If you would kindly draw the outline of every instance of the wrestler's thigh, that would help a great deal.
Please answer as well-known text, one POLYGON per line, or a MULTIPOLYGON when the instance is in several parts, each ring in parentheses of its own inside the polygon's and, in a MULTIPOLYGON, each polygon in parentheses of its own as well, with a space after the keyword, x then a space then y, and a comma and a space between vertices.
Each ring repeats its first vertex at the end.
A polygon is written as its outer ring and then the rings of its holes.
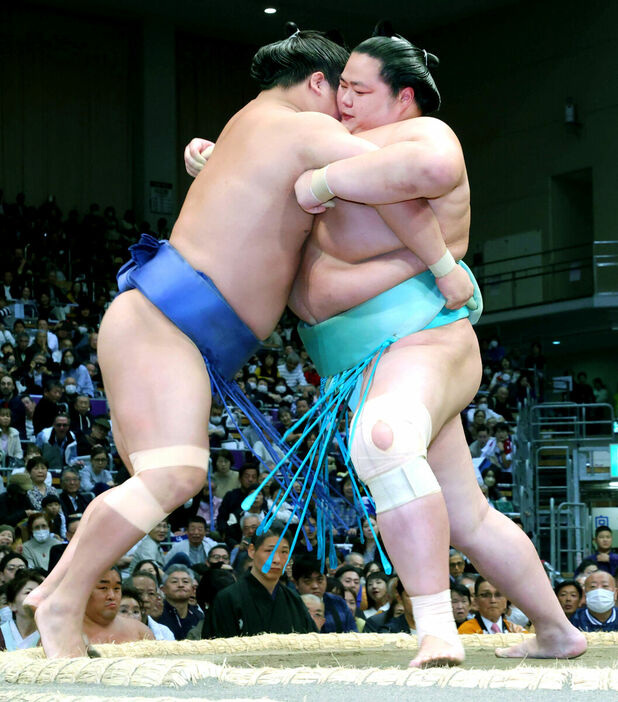
POLYGON ((480 379, 481 367, 477 341, 471 326, 464 319, 463 324, 458 323, 437 329, 420 332, 392 345, 378 363, 368 397, 394 392, 421 402, 427 407, 432 419, 432 437, 436 436, 443 425, 466 407, 477 392, 480 379))
POLYGON ((488 508, 488 503, 480 489, 463 429, 460 416, 457 415, 445 424, 433 441, 428 452, 428 461, 441 487, 448 511, 452 535, 472 533, 482 520, 488 508))
POLYGON ((101 323, 98 342, 98 357, 110 406, 114 431, 124 461, 129 453, 145 449, 180 444, 208 446, 207 428, 211 401, 210 381, 203 359, 196 346, 138 291, 132 290, 119 295, 110 306, 101 323))

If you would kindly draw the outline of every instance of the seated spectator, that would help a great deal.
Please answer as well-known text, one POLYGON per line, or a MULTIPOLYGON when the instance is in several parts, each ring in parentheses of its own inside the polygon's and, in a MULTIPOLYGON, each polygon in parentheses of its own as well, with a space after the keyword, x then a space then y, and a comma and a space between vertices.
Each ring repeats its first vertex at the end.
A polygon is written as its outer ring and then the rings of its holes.
POLYGON ((228 438, 228 431, 225 420, 223 406, 215 403, 212 403, 211 412, 209 420, 208 432, 209 440, 211 448, 219 448, 224 441, 228 438))
POLYGON ((367 594, 367 608, 362 611, 366 619, 380 612, 385 612, 389 610, 390 606, 390 600, 388 590, 388 578, 385 573, 381 572, 376 573, 374 572, 367 577, 365 587, 367 594))
POLYGON ((610 401, 609 392, 605 384, 600 377, 598 377, 593 379, 593 392, 595 399, 595 403, 607 403, 610 401))
POLYGON ((466 586, 456 583, 451 583, 450 589, 451 593, 451 599, 455 623, 458 628, 460 626, 470 618, 470 610, 472 602, 470 591, 466 586))
POLYGON ((350 611, 354 617, 358 632, 361 633, 364 631, 365 619, 357 615, 356 595, 353 589, 349 588, 343 588, 343 597, 350 611))
POLYGON ((583 598, 583 589, 581 585, 574 580, 565 580, 555 586, 554 591, 563 610, 570 620, 577 610, 582 606, 583 598))
POLYGON ((0 584, 6 585, 14 579, 19 570, 29 567, 26 559, 22 554, 9 552, 0 558, 0 584))
POLYGON ((35 511, 28 497, 28 492, 34 487, 30 476, 26 473, 18 473, 9 476, 6 488, 6 492, 0 494, 0 520, 9 525, 15 527, 35 511))
POLYGON ((40 456, 35 456, 28 461, 26 467, 26 471, 30 477, 33 485, 32 489, 28 491, 28 497, 34 510, 39 511, 42 509, 42 500, 48 495, 58 497, 58 493, 53 486, 48 485, 48 466, 46 461, 40 456))
POLYGON ((507 606, 507 598, 482 576, 478 576, 475 583, 475 596, 478 613, 475 617, 464 622, 458 628, 459 634, 477 634, 486 633, 490 634, 501 633, 520 633, 524 631, 521 626, 515 625, 504 616, 507 606))
POLYGON ((66 535, 66 520, 62 511, 59 498, 57 494, 49 494, 41 500, 41 510, 50 525, 51 534, 60 540, 64 540, 66 535))
POLYGON ((508 395, 508 385, 514 385, 519 376, 519 372, 513 369, 510 359, 507 357, 503 357, 500 362, 500 368, 493 376, 489 386, 489 391, 490 393, 495 390, 500 386, 505 386, 507 389, 507 397, 508 395))
POLYGON ((156 620, 170 629, 177 640, 184 640, 189 632, 204 616, 196 605, 190 605, 189 601, 193 594, 193 584, 194 576, 192 571, 187 566, 175 565, 170 568, 163 585, 163 592, 165 597, 162 615, 156 620))
POLYGON ((451 584, 459 583, 463 575, 465 568, 465 557, 461 552, 453 548, 449 549, 449 571, 451 584))
MULTIPOLYGON (((156 622, 152 615, 153 607, 157 608, 159 599, 158 590, 158 583, 156 577, 150 572, 142 570, 136 570, 131 578, 125 581, 128 586, 134 588, 140 596, 142 603, 142 623, 146 625, 153 633, 156 640, 175 640, 174 635, 170 629, 164 625, 156 622)), ((162 606, 160 611, 156 611, 157 616, 161 616, 162 610, 162 606)))
POLYGON ((81 492, 81 482, 78 471, 73 468, 68 468, 62 471, 61 480, 62 491, 59 497, 63 511, 67 520, 73 516, 81 516, 92 499, 92 495, 88 495, 81 492))
POLYGON ((338 568, 335 573, 335 577, 340 580, 344 588, 350 589, 355 593, 357 600, 357 607, 360 602, 361 580, 362 572, 359 568, 349 565, 343 565, 338 568))
POLYGON ((19 432, 21 437, 25 439, 25 409, 22 401, 16 390, 15 381, 10 375, 4 374, 0 374, 0 407, 11 409, 12 424, 19 432))
POLYGON ((484 485, 487 490, 487 496, 490 502, 493 503, 498 501, 504 499, 502 494, 496 485, 496 471, 492 468, 487 468, 482 474, 484 485))
POLYGON ((15 540, 15 528, 7 524, 0 524, 0 547, 7 547, 11 548, 15 540))
MULTIPOLYGON (((380 559, 380 552, 377 545, 376 538, 380 539, 378 526, 375 517, 369 517, 369 519, 363 519, 362 524, 364 543, 359 539, 355 540, 352 545, 352 550, 363 555, 364 563, 368 563, 373 561, 378 562, 380 559)), ((382 551, 385 552, 384 547, 380 540, 382 551)))
MULTIPOLYGON (((59 401, 62 395, 62 386, 54 379, 56 372, 55 364, 49 362, 43 354, 35 353, 32 357, 28 366, 23 369, 23 373, 19 379, 19 382, 25 391, 32 394, 42 394, 45 398, 46 388, 52 385, 58 386, 57 399, 55 402, 59 401)), ((38 425, 40 427, 38 431, 49 425, 50 417, 45 417, 39 420, 39 415, 35 411, 35 432, 38 425)), ((59 410, 58 406, 52 410, 44 405, 49 415, 59 410)), ((44 415, 42 409, 39 414, 44 415)))
POLYGON ((226 545, 222 543, 218 543, 208 551, 206 563, 210 567, 218 567, 229 566, 230 562, 230 551, 226 545))
MULTIPOLYGON (((361 572, 361 576, 365 577, 364 576, 364 569, 371 565, 372 563, 376 565, 375 561, 365 564, 362 554, 353 551, 345 555, 344 560, 344 564, 355 567, 361 572)), ((378 565, 377 571, 381 570, 378 565)))
POLYGON ((280 376, 278 365, 278 354, 269 350, 263 356, 263 358, 255 370, 255 374, 258 380, 263 379, 273 384, 280 376))
POLYGON ((62 556, 68 545, 68 544, 75 534, 82 518, 77 517, 73 517, 68 519, 66 527, 65 536, 66 541, 53 546, 50 551, 48 568, 48 572, 51 572, 62 556))
POLYGON ((34 430, 33 417, 36 406, 29 394, 22 394, 20 398, 25 411, 23 423, 23 431, 20 427, 20 439, 35 443, 36 437, 34 430))
MULTIPOLYGON (((73 348, 67 348, 62 353, 60 365, 60 382, 63 384, 66 378, 71 377, 75 379, 76 383, 76 387, 73 394, 77 393, 81 395, 85 395, 89 397, 94 397, 94 388, 88 371, 84 365, 79 363, 76 359, 73 348)), ((70 390, 64 389, 68 393, 70 390)))
POLYGON ((243 572, 245 561, 249 558, 248 553, 248 549, 256 532, 257 528, 261 522, 261 518, 259 515, 246 512, 240 517, 240 524, 242 537, 240 542, 233 547, 230 556, 230 563, 237 572, 243 572))
POLYGON ((239 477, 239 487, 231 490, 225 495, 219 508, 217 520, 217 529, 221 535, 227 538, 231 527, 239 524, 243 500, 250 494, 257 484, 258 476, 258 469, 254 464, 246 463, 240 469, 238 473, 239 477))
POLYGON ((301 598, 307 609, 318 631, 324 633, 323 629, 325 621, 325 607, 323 599, 316 595, 312 594, 301 594, 301 598))
POLYGON ((306 633, 318 631, 298 594, 279 583, 285 563, 289 555, 289 543, 287 537, 283 537, 277 550, 273 550, 282 535, 281 527, 275 527, 264 534, 255 536, 249 550, 252 566, 250 571, 236 583, 220 591, 208 611, 208 617, 204 627, 208 637, 252 636, 262 633, 306 633), (268 560, 271 568, 265 574, 262 570, 268 560))
POLYGON ((479 458, 485 455, 483 451, 488 444, 490 437, 489 431, 486 425, 481 425, 476 427, 476 438, 469 446, 470 453, 472 458, 479 458))
POLYGON ((90 398, 85 395, 78 394, 74 399, 70 408, 71 426, 71 430, 78 439, 84 434, 90 433, 94 420, 91 413, 91 407, 90 398))
POLYGON ((585 605, 576 611, 571 620, 574 626, 583 631, 592 632, 602 631, 607 632, 613 632, 618 631, 618 609, 616 605, 616 582, 613 576, 605 571, 600 570, 593 573, 586 578, 583 589, 585 596, 585 605))
POLYGON ((166 540, 169 530, 168 520, 164 520, 159 523, 147 534, 141 540, 133 552, 133 556, 129 570, 132 574, 140 561, 145 559, 152 560, 160 566, 163 567, 165 563, 165 555, 161 547, 161 543, 166 540))
POLYGON ((50 549, 54 546, 61 542, 51 534, 50 524, 45 516, 42 512, 37 512, 29 516, 27 524, 27 530, 30 537, 23 545, 23 556, 27 559, 29 568, 40 568, 47 573, 49 566, 50 549))
POLYGON ((357 531, 358 517, 359 516, 355 505, 354 490, 351 478, 349 476, 343 480, 341 489, 342 493, 342 497, 334 497, 334 501, 337 507, 337 515, 344 524, 337 529, 337 534, 340 539, 345 539, 351 536, 355 536, 357 531))
POLYGON ((205 564, 208 552, 218 543, 207 536, 207 526, 203 517, 195 516, 188 519, 186 533, 188 538, 175 543, 165 557, 165 565, 167 566, 170 562, 179 563, 184 563, 190 566, 200 563, 205 564), (176 557, 182 554, 185 558, 181 561, 176 557))
POLYGON ((286 383, 289 388, 294 391, 308 385, 303 372, 300 358, 295 352, 289 352, 286 356, 283 364, 280 364, 277 369, 279 375, 286 383))
POLYGON ((3 466, 12 466, 21 464, 23 460, 23 451, 21 445, 20 435, 18 430, 11 426, 12 418, 12 411, 7 407, 0 407, 0 459, 3 466))
POLYGON ((326 591, 327 583, 327 577, 320 570, 320 562, 312 555, 302 555, 295 558, 292 569, 292 580, 300 596, 313 595, 317 597, 322 605, 325 618, 323 625, 319 630, 323 633, 345 633, 358 631, 355 622, 343 598, 326 591))
MULTIPOLYGON (((596 528, 594 540, 596 547, 596 551, 590 555, 586 556, 584 561, 592 562, 597 564, 599 569, 615 576, 618 569, 618 554, 612 552, 613 534, 610 526, 602 525, 596 528)), ((577 575, 581 572, 581 563, 574 573, 577 575)))
POLYGON ((391 605, 388 610, 378 613, 367 619, 363 632, 366 633, 402 633, 415 634, 416 631, 411 599, 404 590, 403 586, 399 578, 395 578, 391 583, 391 590, 390 595, 391 605), (397 614, 398 604, 403 610, 403 614, 397 614))
POLYGON ((236 489, 240 486, 239 476, 238 472, 231 469, 232 465, 232 454, 227 449, 222 449, 212 455, 213 467, 211 479, 214 494, 222 500, 229 491, 236 489))
POLYGON ((37 445, 40 447, 42 455, 46 462, 50 470, 60 472, 67 464, 67 448, 76 440, 74 435, 70 430, 70 419, 68 414, 64 412, 58 412, 54 418, 52 425, 40 431, 37 437, 37 445))
POLYGON ((89 432, 83 433, 77 440, 77 456, 88 455, 95 446, 102 446, 107 452, 111 452, 111 448, 108 437, 111 427, 110 422, 104 417, 97 417, 93 422, 92 426, 89 432))
POLYGON ((583 588, 585 582, 588 576, 589 575, 600 570, 599 565, 595 562, 588 559, 584 559, 579 565, 575 572, 575 579, 580 585, 583 588))
MULTIPOLYGON (((236 582, 236 576, 232 570, 221 568, 210 568, 203 575, 197 588, 196 595, 197 605, 205 612, 210 608, 216 596, 220 591, 236 582)), ((203 629, 200 629, 200 638, 202 638, 203 629)))
POLYGON ((90 461, 79 470, 82 489, 89 492, 95 491, 95 486, 104 487, 114 487, 114 479, 109 469, 109 464, 110 458, 105 448, 100 445, 95 445, 90 452, 90 461))
POLYGON ((118 615, 132 618, 143 623, 144 613, 143 601, 138 591, 134 588, 127 585, 123 582, 121 586, 121 599, 118 608, 118 615))
POLYGON ((38 645, 40 638, 34 619, 34 613, 30 607, 24 608, 23 603, 28 594, 34 590, 44 579, 40 573, 32 570, 20 569, 19 573, 8 585, 6 591, 7 602, 13 613, 13 618, 0 626, 0 651, 12 651, 32 648, 38 645))
POLYGON ((141 622, 129 617, 119 616, 119 607, 122 596, 121 579, 118 569, 114 567, 102 574, 87 602, 83 624, 83 631, 90 644, 103 643, 122 643, 145 640, 154 639, 152 632, 141 622))
MULTIPOLYGON (((164 569, 155 561, 151 559, 145 559, 137 562, 134 573, 140 571, 150 573, 155 579, 158 588, 160 588, 163 582, 165 575, 164 569)), ((161 603, 161 612, 162 610, 162 601, 161 603)))
POLYGON ((576 377, 576 381, 573 385, 573 389, 571 393, 571 401, 580 404, 595 403, 595 397, 592 387, 587 382, 587 373, 581 370, 576 377))

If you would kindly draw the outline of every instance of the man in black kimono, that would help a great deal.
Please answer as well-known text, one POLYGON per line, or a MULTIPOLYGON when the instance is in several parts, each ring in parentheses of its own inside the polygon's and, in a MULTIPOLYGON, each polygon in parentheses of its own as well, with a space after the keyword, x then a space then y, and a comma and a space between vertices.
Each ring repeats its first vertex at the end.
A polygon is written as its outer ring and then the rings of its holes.
POLYGON ((262 573, 262 568, 272 554, 281 534, 281 528, 274 527, 265 534, 255 536, 247 551, 253 563, 251 570, 238 582, 220 591, 208 611, 205 633, 208 638, 258 635, 262 633, 302 633, 317 632, 316 627, 303 602, 296 593, 279 583, 289 552, 289 544, 285 536, 274 555, 270 569, 267 573, 262 573))

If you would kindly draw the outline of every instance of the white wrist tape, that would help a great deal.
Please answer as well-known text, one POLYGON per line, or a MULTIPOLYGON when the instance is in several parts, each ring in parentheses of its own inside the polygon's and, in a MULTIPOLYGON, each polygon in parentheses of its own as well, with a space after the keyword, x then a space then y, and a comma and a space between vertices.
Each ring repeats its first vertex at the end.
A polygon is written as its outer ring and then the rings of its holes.
POLYGON ((205 162, 209 159, 213 152, 215 147, 215 144, 211 144, 213 145, 208 146, 205 150, 201 152, 201 156, 204 160, 205 162))
POLYGON ((412 606, 419 646, 425 635, 435 636, 451 644, 461 645, 453 614, 450 589, 436 594, 421 596, 414 596, 410 598, 412 606))
POLYGON ((327 170, 329 166, 327 165, 326 167, 313 171, 310 187, 312 195, 322 204, 327 202, 334 198, 335 194, 331 190, 328 184, 326 177, 327 170))
POLYGON ((440 278, 446 276, 457 265, 454 258, 448 249, 447 249, 443 256, 435 263, 428 266, 429 270, 431 271, 435 278, 440 278))

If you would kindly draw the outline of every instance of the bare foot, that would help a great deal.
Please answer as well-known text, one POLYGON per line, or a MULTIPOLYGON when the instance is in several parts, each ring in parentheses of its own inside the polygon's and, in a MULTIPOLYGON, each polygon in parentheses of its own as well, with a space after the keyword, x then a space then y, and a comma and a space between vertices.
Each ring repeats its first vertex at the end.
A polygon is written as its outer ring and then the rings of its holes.
POLYGON ((83 639, 82 632, 83 615, 72 607, 53 602, 53 598, 48 598, 43 601, 35 612, 35 619, 45 653, 48 658, 66 658, 83 657, 87 655, 86 646, 83 639))
POLYGON ((23 603, 23 607, 34 615, 37 609, 48 596, 49 594, 43 586, 39 585, 27 595, 23 603))
POLYGON ((458 665, 463 662, 465 655, 463 647, 459 642, 453 644, 432 635, 426 635, 423 639, 419 650, 415 658, 410 662, 409 667, 422 668, 458 665))
POLYGON ((495 649, 495 656, 503 658, 551 658, 568 659, 575 658, 583 654, 587 648, 587 641, 584 634, 569 624, 567 628, 563 628, 550 632, 546 631, 542 633, 538 632, 536 636, 527 639, 522 642, 506 648, 499 648, 495 649))

